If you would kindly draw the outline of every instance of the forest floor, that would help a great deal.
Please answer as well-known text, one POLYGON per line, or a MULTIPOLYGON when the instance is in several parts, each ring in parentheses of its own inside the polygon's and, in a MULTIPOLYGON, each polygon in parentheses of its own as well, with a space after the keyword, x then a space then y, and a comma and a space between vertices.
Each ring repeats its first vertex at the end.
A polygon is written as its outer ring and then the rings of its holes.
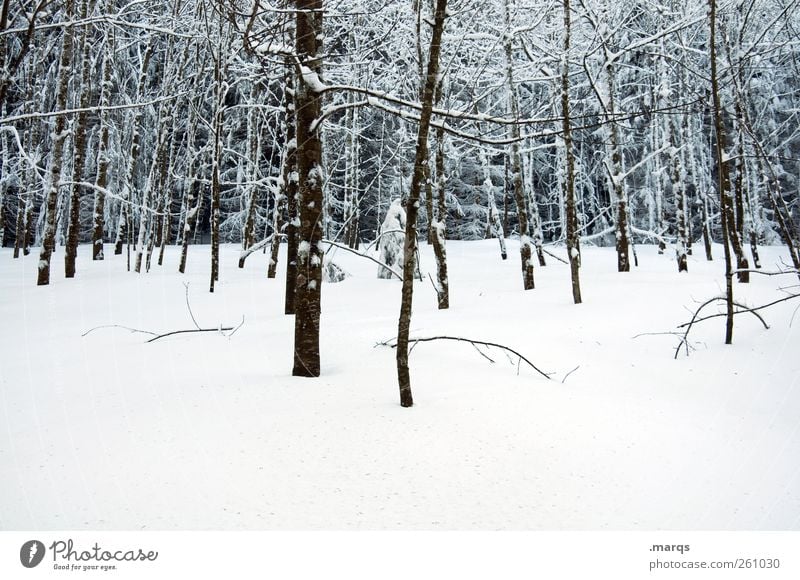
MULTIPOLYGON (((283 315, 283 258, 275 281, 266 279, 266 256, 253 253, 243 270, 237 269, 238 247, 223 245, 220 282, 214 295, 208 292, 209 247, 191 246, 187 275, 177 274, 178 250, 169 248, 164 265, 142 275, 126 272, 124 255, 91 263, 88 245, 80 247, 76 279, 63 278, 63 249, 54 254, 51 286, 35 286, 38 252, 14 261, 8 248, 0 252, 0 529, 732 529, 800 529, 800 316, 797 299, 764 310, 768 331, 750 314, 737 315, 733 346, 724 346, 724 317, 702 322, 688 337, 695 350, 672 360, 678 338, 664 333, 689 320, 698 303, 721 293, 724 285, 721 247, 715 247, 715 261, 706 263, 700 247, 689 260, 689 274, 677 274, 673 252, 660 256, 654 247, 638 247, 640 266, 628 274, 617 274, 614 248, 584 248, 583 305, 572 305, 568 267, 550 257, 548 267, 536 269, 536 290, 523 292, 516 243, 510 241, 510 259, 501 262, 496 241, 449 242, 451 310, 438 312, 430 280, 416 283, 412 337, 448 335, 501 343, 519 351, 553 377, 549 381, 501 351, 448 342, 419 343, 409 356, 415 407, 400 408, 393 349, 375 345, 396 335, 400 282, 376 279, 376 264, 338 250, 334 259, 353 275, 341 283, 324 285, 321 330, 322 377, 292 378, 293 318, 283 315), (193 314, 202 327, 243 326, 231 337, 216 332, 175 335, 147 344, 148 335, 102 325, 119 325, 155 332, 194 328, 186 304, 186 281, 193 314)), ((798 284, 794 276, 753 276, 750 285, 735 284, 736 299, 754 306, 781 297, 780 287, 798 284)), ((780 248, 761 248, 764 270, 775 270, 785 252, 780 248)), ((431 250, 422 246, 423 271, 435 272, 431 250)))

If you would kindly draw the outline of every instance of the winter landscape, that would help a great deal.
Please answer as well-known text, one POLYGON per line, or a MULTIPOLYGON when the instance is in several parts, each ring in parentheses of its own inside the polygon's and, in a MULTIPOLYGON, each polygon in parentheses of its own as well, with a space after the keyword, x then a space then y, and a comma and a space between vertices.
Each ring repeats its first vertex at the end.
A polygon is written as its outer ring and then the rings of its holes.
POLYGON ((0 499, 0 530, 800 530, 800 232, 799 13, 796 0, 671 1, 629 0, 280 0, 248 2, 228 0, 0 0, 0 499))
MULTIPOLYGON (((440 312, 430 281, 418 282, 411 336, 459 336, 510 345, 552 377, 549 381, 498 349, 480 348, 493 364, 468 343, 420 342, 409 357, 416 404, 407 410, 398 404, 394 350, 375 345, 396 336, 400 281, 377 279, 375 264, 339 250, 334 257, 352 276, 324 287, 321 332, 322 375, 317 379, 291 377, 293 320, 283 314, 283 284, 264 278, 265 257, 256 253, 243 271, 235 267, 239 248, 223 246, 221 283, 214 295, 206 292, 208 246, 197 252, 183 277, 172 268, 153 269, 146 277, 126 272, 118 259, 92 263, 86 246, 78 254, 85 271, 73 281, 58 275, 47 288, 31 286, 37 270, 34 256, 12 261, 6 249, 2 256, 2 445, 2 529, 797 529, 800 518, 799 432, 800 321, 789 301, 764 312, 768 331, 754 317, 737 319, 734 345, 724 346, 724 317, 702 323, 689 336, 693 351, 672 359, 677 339, 672 335, 635 336, 675 330, 703 300, 721 293, 719 263, 691 257, 689 273, 678 277, 672 258, 649 247, 639 248, 641 266, 628 274, 616 273, 613 248, 588 249, 584 254, 585 304, 572 305, 568 267, 556 261, 538 271, 536 291, 522 292, 515 262, 500 260, 496 241, 448 243, 452 284, 451 309, 440 312), (186 306, 186 281, 193 314, 202 327, 244 324, 235 332, 176 335, 148 343, 151 335, 103 325, 121 325, 158 333, 194 327, 186 306)), ((754 305, 776 298, 779 280, 761 276, 742 289, 741 300, 754 305)), ((763 248, 766 268, 784 256, 779 248, 763 248)), ((432 252, 422 251, 423 270, 433 265, 432 252)))

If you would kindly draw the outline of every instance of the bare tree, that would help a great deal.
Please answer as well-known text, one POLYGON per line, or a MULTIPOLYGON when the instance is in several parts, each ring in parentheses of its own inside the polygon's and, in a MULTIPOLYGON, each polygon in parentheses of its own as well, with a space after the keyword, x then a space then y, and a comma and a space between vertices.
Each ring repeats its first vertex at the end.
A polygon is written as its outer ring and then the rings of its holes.
POLYGON ((563 183, 566 212, 566 244, 571 275, 573 300, 575 304, 582 303, 579 272, 581 262, 580 247, 580 239, 577 216, 575 189, 575 161, 572 138, 570 112, 569 85, 569 65, 571 30, 570 0, 563 0, 563 11, 564 41, 561 68, 561 107, 564 153, 566 169, 563 183))
POLYGON ((294 363, 292 374, 298 376, 316 377, 320 375, 320 360, 319 343, 322 275, 323 192, 322 147, 317 120, 320 116, 322 107, 321 83, 319 76, 322 70, 323 0, 296 0, 296 45, 298 80, 296 91, 297 160, 299 189, 299 219, 295 305, 294 363))
POLYGON ((406 205, 406 223, 401 307, 398 328, 397 350, 396 357, 401 406, 408 407, 413 406, 413 400, 408 363, 408 349, 417 247, 417 220, 420 202, 420 194, 426 174, 426 167, 428 163, 428 138, 436 86, 439 73, 439 60, 441 49, 441 41, 447 12, 447 0, 436 0, 428 63, 422 97, 419 126, 411 189, 406 205))
MULTIPOLYGON (((50 165, 50 178, 51 182, 46 197, 46 219, 39 259, 37 285, 48 285, 50 281, 50 259, 55 247, 56 223, 56 214, 63 162, 64 146, 68 132, 65 115, 57 115, 54 122, 53 143, 50 165)), ((58 71, 58 90, 56 98, 56 110, 62 110, 66 109, 71 72, 74 29, 68 25, 64 30, 62 40, 58 71)), ((74 16, 74 0, 65 0, 64 19, 68 21, 74 16)))

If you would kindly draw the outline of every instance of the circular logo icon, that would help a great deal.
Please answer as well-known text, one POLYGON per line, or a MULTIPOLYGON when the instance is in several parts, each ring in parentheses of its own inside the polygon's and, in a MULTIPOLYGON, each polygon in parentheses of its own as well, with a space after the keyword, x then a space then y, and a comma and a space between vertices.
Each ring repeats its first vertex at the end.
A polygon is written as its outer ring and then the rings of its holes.
POLYGON ((23 544, 20 550, 20 560, 23 566, 27 568, 33 568, 40 564, 44 557, 46 549, 43 543, 37 540, 29 540, 23 544))

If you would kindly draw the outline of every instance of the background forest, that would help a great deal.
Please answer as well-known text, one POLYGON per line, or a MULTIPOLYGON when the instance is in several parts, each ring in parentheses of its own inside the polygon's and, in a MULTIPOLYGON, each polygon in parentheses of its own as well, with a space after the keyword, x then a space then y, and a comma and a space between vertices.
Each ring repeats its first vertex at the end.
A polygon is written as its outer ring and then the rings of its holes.
MULTIPOLYGON (((134 243, 161 258, 163 245, 217 239, 249 246, 286 228, 287 149, 292 147, 291 108, 296 72, 292 3, 210 1, 4 0, 0 29, 0 147, 2 151, 0 242, 18 252, 43 243, 48 203, 52 202, 55 243, 73 253, 76 242, 134 243)), ((420 217, 424 237, 436 212, 431 200, 442 195, 447 238, 468 240, 528 234, 536 247, 567 237, 562 93, 571 114, 574 192, 577 229, 585 243, 613 244, 620 214, 630 220, 620 233, 632 242, 684 245, 721 238, 710 64, 708 8, 704 3, 582 0, 571 4, 571 37, 565 49, 563 3, 520 0, 470 1, 452 2, 443 34, 431 149, 443 149, 438 167, 431 155, 434 190, 428 185, 420 217), (521 178, 522 207, 515 202, 515 175, 521 178)), ((424 2, 325 1, 320 55, 324 109, 319 128, 323 145, 324 238, 356 247, 375 238, 392 199, 409 195, 417 126, 432 20, 432 6, 424 2)), ((798 153, 798 20, 796 3, 784 0, 721 1, 716 44, 722 120, 726 133, 738 244, 778 244, 788 235, 796 241, 798 153)))

